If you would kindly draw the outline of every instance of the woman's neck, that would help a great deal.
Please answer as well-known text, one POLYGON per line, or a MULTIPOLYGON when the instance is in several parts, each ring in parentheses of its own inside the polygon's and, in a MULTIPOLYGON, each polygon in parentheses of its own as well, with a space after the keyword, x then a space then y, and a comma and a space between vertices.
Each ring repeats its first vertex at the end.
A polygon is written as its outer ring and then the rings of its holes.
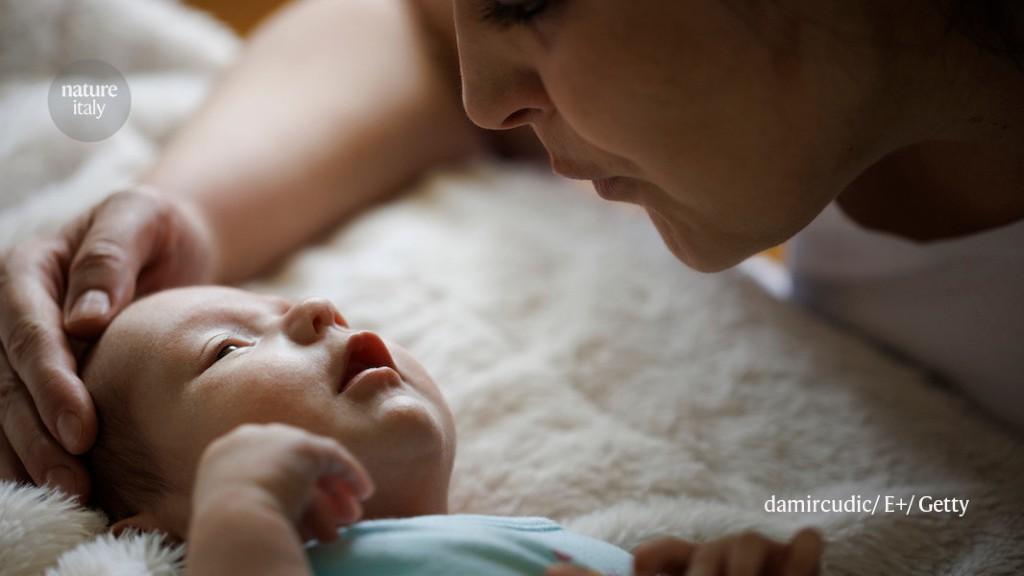
POLYGON ((986 49, 952 28, 934 0, 920 0, 917 10, 907 10, 905 3, 880 3, 878 20, 888 22, 878 35, 884 79, 878 126, 880 159, 853 181, 838 199, 839 206, 860 225, 921 241, 935 240, 974 233, 1024 219, 1024 70, 1006 56, 986 49), (893 4, 902 5, 895 15, 893 4))

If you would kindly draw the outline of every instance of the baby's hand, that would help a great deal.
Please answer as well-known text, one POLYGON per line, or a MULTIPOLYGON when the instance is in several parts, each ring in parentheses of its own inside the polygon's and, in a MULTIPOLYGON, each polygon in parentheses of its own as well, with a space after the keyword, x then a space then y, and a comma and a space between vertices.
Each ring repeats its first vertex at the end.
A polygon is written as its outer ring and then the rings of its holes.
POLYGON ((819 572, 820 557, 824 547, 823 539, 816 530, 805 528, 794 535, 788 543, 779 543, 752 531, 698 544, 671 537, 657 539, 641 545, 634 550, 635 576, 652 576, 656 574, 709 575, 725 574, 740 576, 816 576, 819 572))
MULTIPOLYGON (((817 576, 820 568, 820 558, 824 545, 819 533, 811 528, 799 531, 787 544, 780 544, 754 532, 749 532, 709 542, 697 544, 671 537, 660 538, 641 545, 634 550, 634 576, 674 575, 683 576, 715 576, 727 574, 733 576, 817 576)), ((547 570, 546 576, 602 576, 592 571, 572 564, 557 564, 547 570)))
POLYGON ((288 518, 304 538, 314 537, 324 542, 336 539, 338 527, 356 522, 363 515, 360 503, 373 493, 373 485, 365 469, 344 447, 334 440, 281 424, 243 425, 210 444, 204 452, 198 468, 193 501, 193 519, 229 506, 259 507, 288 518))

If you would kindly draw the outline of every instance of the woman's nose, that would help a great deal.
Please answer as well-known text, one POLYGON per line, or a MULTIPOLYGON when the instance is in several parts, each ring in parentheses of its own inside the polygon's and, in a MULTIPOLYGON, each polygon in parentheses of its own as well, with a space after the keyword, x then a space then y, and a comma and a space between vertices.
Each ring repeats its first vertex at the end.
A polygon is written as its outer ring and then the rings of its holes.
POLYGON ((463 102, 468 117, 481 128, 492 130, 506 130, 536 123, 550 107, 542 82, 536 74, 516 69, 503 75, 486 74, 486 78, 476 74, 463 76, 463 102))
POLYGON ((311 344, 320 340, 332 326, 348 327, 347 322, 333 304, 329 300, 322 298, 309 298, 293 306, 287 311, 283 320, 284 330, 288 337, 295 342, 304 345, 311 344))
POLYGON ((467 114, 474 123, 482 128, 494 130, 505 130, 536 122, 548 111, 553 108, 541 78, 524 57, 517 54, 515 47, 488 36, 495 33, 481 30, 480 24, 469 21, 459 28, 459 47, 463 103, 467 114))

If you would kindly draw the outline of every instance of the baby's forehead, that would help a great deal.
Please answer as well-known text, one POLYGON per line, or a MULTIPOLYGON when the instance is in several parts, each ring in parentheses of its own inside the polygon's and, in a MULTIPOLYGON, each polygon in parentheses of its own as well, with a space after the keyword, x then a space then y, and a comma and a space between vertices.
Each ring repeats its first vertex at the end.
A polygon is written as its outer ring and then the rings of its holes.
POLYGON ((170 344, 187 337, 196 329, 232 318, 285 306, 287 301, 279 297, 264 295, 227 287, 204 286, 172 289, 149 295, 131 304, 115 317, 95 347, 93 358, 97 364, 107 364, 99 358, 113 356, 119 366, 130 360, 137 364, 139 358, 159 358, 160 352, 170 344))
POLYGON ((290 305, 287 300, 279 297, 261 294, 228 287, 214 286, 202 286, 167 290, 153 294, 137 301, 126 308, 118 318, 110 325, 112 329, 119 320, 130 328, 139 329, 140 324, 154 332, 172 332, 176 329, 189 327, 211 317, 215 318, 220 314, 240 314, 256 310, 278 309, 290 305))

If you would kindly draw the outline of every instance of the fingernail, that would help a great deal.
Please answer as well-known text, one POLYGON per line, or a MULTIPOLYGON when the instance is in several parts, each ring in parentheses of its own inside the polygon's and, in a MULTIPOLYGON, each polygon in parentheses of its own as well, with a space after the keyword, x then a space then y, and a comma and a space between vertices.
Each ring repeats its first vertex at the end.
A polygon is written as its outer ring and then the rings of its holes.
POLYGON ((74 321, 90 317, 100 317, 106 315, 110 307, 110 301, 108 296, 104 291, 95 289, 88 291, 79 297, 73 308, 69 320, 74 321))
POLYGON ((45 483, 50 486, 55 487, 60 489, 68 494, 76 494, 77 492, 73 474, 69 468, 63 466, 59 466, 50 469, 46 474, 45 483))
POLYGON ((60 414, 58 418, 57 425, 59 435, 64 448, 70 452, 77 447, 81 437, 82 429, 82 420, 70 411, 65 411, 60 414))

